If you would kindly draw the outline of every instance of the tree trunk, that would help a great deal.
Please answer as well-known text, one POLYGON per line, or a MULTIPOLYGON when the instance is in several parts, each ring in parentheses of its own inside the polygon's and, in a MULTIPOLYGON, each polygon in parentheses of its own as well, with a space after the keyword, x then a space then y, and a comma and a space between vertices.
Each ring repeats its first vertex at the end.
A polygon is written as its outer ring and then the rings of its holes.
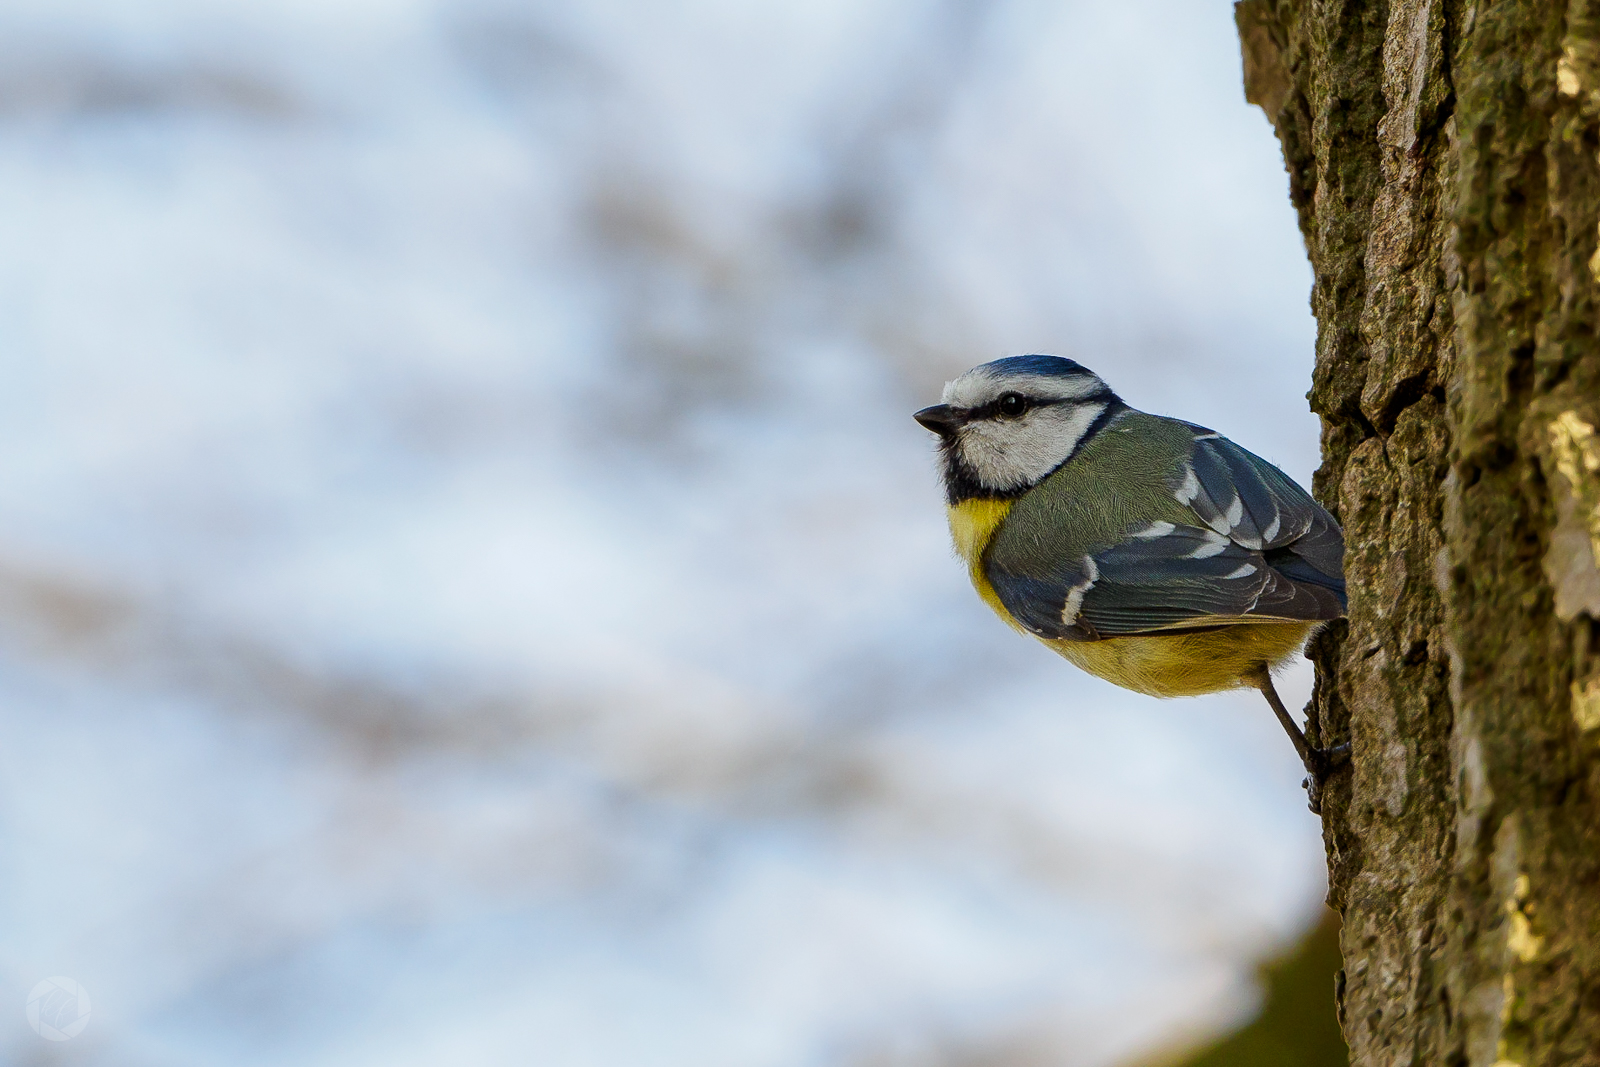
POLYGON ((1311 302, 1320 327, 1311 403, 1323 420, 1323 464, 1314 487, 1345 525, 1350 616, 1313 642, 1319 677, 1310 717, 1325 742, 1352 741, 1352 767, 1331 779, 1321 798, 1332 904, 1341 914, 1344 967, 1337 984, 1341 1021, 1354 1065, 1600 1065, 1600 510, 1600 358, 1596 296, 1600 289, 1600 1, 1250 0, 1237 6, 1248 99, 1264 108, 1279 135, 1315 279, 1311 302))

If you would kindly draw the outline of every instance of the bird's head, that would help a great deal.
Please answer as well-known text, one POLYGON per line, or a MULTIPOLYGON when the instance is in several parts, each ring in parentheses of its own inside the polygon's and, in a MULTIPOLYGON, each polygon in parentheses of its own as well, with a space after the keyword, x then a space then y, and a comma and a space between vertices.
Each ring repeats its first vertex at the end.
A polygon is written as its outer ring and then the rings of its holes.
POLYGON ((1005 497, 1018 495, 1042 480, 1071 457, 1097 420, 1122 405, 1120 400, 1100 378, 1071 359, 1047 355, 1026 355, 1001 358, 976 367, 946 385, 940 403, 915 412, 916 421, 940 436, 946 492, 951 504, 977 497, 1005 497))

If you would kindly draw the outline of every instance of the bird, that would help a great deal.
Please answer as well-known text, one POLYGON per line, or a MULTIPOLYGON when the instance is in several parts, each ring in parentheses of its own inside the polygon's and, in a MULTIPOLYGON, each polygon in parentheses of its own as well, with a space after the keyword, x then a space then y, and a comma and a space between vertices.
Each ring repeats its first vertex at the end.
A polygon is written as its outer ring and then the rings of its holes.
POLYGON ((1033 354, 1002 357, 975 367, 946 385, 939 403, 914 412, 915 420, 936 435, 953 544, 982 600, 1012 627, 1034 637, 1081 669, 1123 688, 1156 697, 1185 697, 1241 688, 1259 689, 1284 727, 1314 786, 1348 758, 1349 744, 1319 750, 1310 744, 1275 690, 1271 673, 1293 657, 1317 628, 1346 614, 1342 529, 1332 515, 1280 469, 1205 426, 1137 410, 1123 401, 1098 375, 1068 357, 1033 354))

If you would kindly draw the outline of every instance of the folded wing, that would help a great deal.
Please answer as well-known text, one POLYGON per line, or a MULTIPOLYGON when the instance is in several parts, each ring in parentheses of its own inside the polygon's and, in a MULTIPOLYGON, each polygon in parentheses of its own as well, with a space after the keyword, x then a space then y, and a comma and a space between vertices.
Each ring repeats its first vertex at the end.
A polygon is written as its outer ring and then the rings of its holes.
POLYGON ((1345 614, 1342 534, 1336 522, 1307 493, 1270 464, 1212 432, 1193 426, 1194 442, 1190 454, 1173 475, 1169 487, 1181 510, 1172 514, 1187 521, 1157 521, 1129 530, 1119 542, 1079 557, 1055 561, 1047 573, 1017 573, 1000 560, 986 561, 985 573, 1002 602, 1019 622, 1038 636, 1079 640, 1253 622, 1330 620, 1345 614))

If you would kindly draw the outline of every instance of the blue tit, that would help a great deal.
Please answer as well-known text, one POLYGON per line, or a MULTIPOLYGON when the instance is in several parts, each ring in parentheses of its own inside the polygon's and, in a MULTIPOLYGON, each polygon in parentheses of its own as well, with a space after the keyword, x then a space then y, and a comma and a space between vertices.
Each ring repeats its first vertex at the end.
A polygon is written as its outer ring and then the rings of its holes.
POLYGON ((1132 409, 1092 372, 1070 359, 1046 355, 1005 357, 976 367, 945 386, 941 403, 915 412, 916 421, 938 434, 950 529, 979 595, 1000 617, 1090 673, 1130 690, 1158 697, 1190 696, 1249 686, 1261 690, 1316 780, 1348 751, 1312 749, 1272 686, 1271 672, 1295 654, 1318 625, 1345 615, 1342 529, 1330 514, 1279 469, 1208 428, 1132 409))

